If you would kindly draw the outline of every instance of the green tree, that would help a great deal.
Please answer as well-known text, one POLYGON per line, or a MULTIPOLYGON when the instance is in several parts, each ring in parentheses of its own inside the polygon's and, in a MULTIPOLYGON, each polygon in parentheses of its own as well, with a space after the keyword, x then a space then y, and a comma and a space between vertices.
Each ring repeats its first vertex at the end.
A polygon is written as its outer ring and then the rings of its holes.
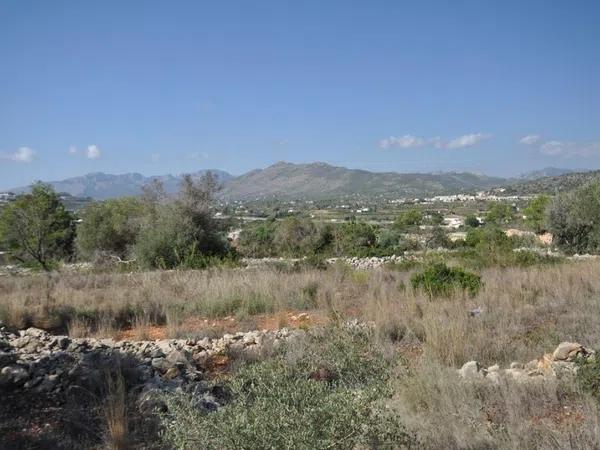
POLYGON ((495 202, 489 209, 486 216, 486 222, 491 223, 495 223, 499 224, 504 223, 510 223, 513 219, 513 207, 507 203, 499 202, 495 202))
POLYGON ((314 223, 309 219, 304 219, 297 217, 289 217, 281 221, 275 233, 274 242, 279 254, 290 256, 304 256, 312 252, 318 239, 318 231, 314 223))
POLYGON ((209 259, 215 257, 223 257, 228 253, 229 247, 218 222, 213 218, 213 210, 214 196, 218 186, 216 178, 209 172, 196 181, 189 175, 184 176, 178 199, 172 202, 155 206, 155 211, 141 230, 134 249, 135 255, 142 266, 153 268, 171 268, 179 266, 192 267, 204 267, 209 259))
POLYGON ((244 256, 257 258, 273 256, 275 253, 274 240, 275 232, 277 228, 277 223, 273 217, 263 222, 245 224, 241 232, 239 238, 239 250, 244 256))
POLYGON ((450 248, 452 246, 452 242, 447 235, 443 228, 439 226, 435 226, 431 231, 430 235, 426 238, 425 246, 430 249, 446 248, 450 248))
POLYGON ((15 201, 4 208, 0 217, 0 244, 10 255, 14 259, 22 263, 34 263, 49 271, 55 261, 71 257, 73 252, 74 228, 74 219, 71 213, 66 210, 57 193, 48 185, 38 183, 32 186, 31 193, 20 195, 15 201))
POLYGON ((594 182, 583 186, 577 190, 562 194, 554 198, 548 210, 547 218, 550 232, 554 235, 554 242, 565 251, 581 253, 596 253, 600 251, 600 182, 594 182))
POLYGON ((538 233, 544 232, 546 229, 546 211, 550 202, 550 197, 546 195, 540 195, 533 199, 523 211, 525 218, 525 222, 529 228, 538 233))
POLYGON ((376 236, 374 228, 369 224, 362 222, 350 222, 340 225, 336 230, 336 248, 338 254, 350 256, 365 256, 371 253, 376 243, 376 236))
POLYGON ((406 211, 401 213, 396 219, 394 225, 396 228, 404 230, 409 228, 421 225, 423 220, 423 215, 421 211, 415 208, 406 211))
POLYGON ((87 206, 81 213, 82 222, 77 228, 77 234, 76 243, 79 254, 85 258, 89 258, 97 252, 110 254, 123 258, 127 256, 135 243, 148 210, 140 199, 134 198, 110 199, 103 202, 95 202, 87 206))
POLYGON ((472 228, 476 228, 480 226, 482 224, 481 223, 478 218, 474 215, 468 215, 465 219, 465 225, 468 227, 472 228))

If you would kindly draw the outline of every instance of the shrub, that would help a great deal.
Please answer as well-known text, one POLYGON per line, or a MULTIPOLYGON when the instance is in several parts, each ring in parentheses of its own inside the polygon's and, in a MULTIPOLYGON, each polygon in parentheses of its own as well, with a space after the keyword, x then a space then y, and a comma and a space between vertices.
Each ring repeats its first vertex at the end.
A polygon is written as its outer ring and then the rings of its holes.
POLYGON ((342 225, 336 229, 336 242, 337 254, 349 256, 368 256, 373 249, 376 243, 376 235, 373 226, 363 222, 350 222, 342 225))
POLYGON ((400 214, 396 219, 394 223, 394 227, 399 229, 404 230, 421 225, 423 221, 423 215, 421 211, 417 209, 411 209, 400 214))
POLYGON ((76 246, 79 254, 85 258, 90 258, 97 252, 106 253, 123 258, 127 256, 135 243, 140 230, 145 212, 144 205, 139 199, 133 198, 110 199, 103 202, 94 202, 88 205, 82 212, 82 222, 77 228, 76 246))
POLYGON ((432 230, 430 234, 426 239, 425 246, 430 249, 447 248, 452 248, 452 242, 448 237, 444 229, 439 226, 435 226, 432 230))
POLYGON ((482 285, 481 277, 473 273, 471 273, 459 268, 452 268, 447 266, 443 263, 437 263, 416 274, 411 277, 411 284, 414 289, 422 289, 431 297, 448 296, 453 292, 458 289, 466 291, 471 295, 476 295, 482 285))
POLYGON ((318 233, 317 228, 313 222, 309 219, 303 219, 296 217, 290 217, 283 220, 276 229, 273 242, 280 255, 293 256, 303 256, 312 253, 318 239, 318 233))
POLYGON ((172 268, 176 267, 197 268, 203 268, 213 262, 215 257, 220 258, 230 254, 228 244, 212 214, 212 208, 215 180, 209 173, 198 181, 194 181, 190 176, 185 176, 183 180, 180 195, 177 201, 164 205, 155 205, 153 213, 140 232, 135 248, 135 254, 141 266, 151 268, 172 268))
POLYGON ((275 251, 274 238, 277 224, 273 218, 264 222, 245 225, 240 234, 239 239, 239 250, 244 256, 257 258, 273 256, 276 252, 275 251))
POLYGON ((383 403, 391 394, 391 366, 374 344, 373 338, 364 329, 345 330, 335 329, 307 338, 307 342, 298 342, 271 359, 242 367, 229 381, 230 402, 215 412, 207 413, 199 411, 194 405, 194 400, 183 393, 166 396, 169 413, 162 415, 164 438, 176 449, 196 449, 200 443, 203 449, 301 448, 305 449, 348 448, 397 448, 408 442, 408 437, 396 416, 387 411, 383 403))
POLYGON ((480 226, 482 224, 481 223, 478 218, 474 215, 468 215, 465 219, 465 225, 468 227, 472 228, 476 228, 480 226))
POLYGON ((513 219, 513 212, 514 208, 510 205, 506 203, 500 202, 495 202, 489 209, 486 216, 486 222, 491 223, 510 223, 513 219))
POLYGON ((577 381, 583 390, 590 393, 599 403, 600 401, 600 358, 596 357, 578 360, 577 381))
POLYGON ((546 211, 550 201, 550 197, 546 195, 540 195, 533 199, 523 211, 525 218, 525 222, 528 226, 531 229, 537 233, 543 233, 546 229, 546 211))

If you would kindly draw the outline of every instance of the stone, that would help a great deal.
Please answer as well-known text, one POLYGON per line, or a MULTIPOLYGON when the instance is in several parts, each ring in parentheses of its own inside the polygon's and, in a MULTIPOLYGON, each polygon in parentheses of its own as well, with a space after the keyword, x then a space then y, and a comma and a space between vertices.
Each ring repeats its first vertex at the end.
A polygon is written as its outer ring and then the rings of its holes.
POLYGON ((12 364, 17 361, 17 356, 15 353, 9 352, 0 351, 0 367, 8 366, 8 365, 12 364))
POLYGON ((18 365, 8 365, 10 366, 3 367, 0 371, 0 385, 5 385, 11 383, 18 384, 25 381, 29 378, 29 374, 27 370, 23 367, 18 365))
POLYGON ((459 374, 462 378, 471 380, 476 379, 483 379, 485 375, 484 371, 482 371, 480 364, 476 361, 469 361, 462 366, 459 370, 459 374))
POLYGON ((151 361, 151 366, 156 370, 158 370, 162 372, 165 372, 169 369, 170 365, 167 360, 163 357, 158 357, 160 358, 153 358, 151 361))
POLYGON ((172 366, 178 365, 179 366, 186 366, 190 364, 187 355, 182 351, 177 350, 173 350, 168 353, 166 357, 166 361, 172 366))
POLYGON ((555 350, 552 355, 552 359, 555 361, 574 361, 577 357, 581 356, 583 357, 590 353, 581 344, 577 343, 566 342, 562 342, 555 350))
POLYGON ((163 376, 165 379, 170 380, 177 378, 180 374, 178 369, 175 367, 169 367, 171 368, 167 369, 163 376))

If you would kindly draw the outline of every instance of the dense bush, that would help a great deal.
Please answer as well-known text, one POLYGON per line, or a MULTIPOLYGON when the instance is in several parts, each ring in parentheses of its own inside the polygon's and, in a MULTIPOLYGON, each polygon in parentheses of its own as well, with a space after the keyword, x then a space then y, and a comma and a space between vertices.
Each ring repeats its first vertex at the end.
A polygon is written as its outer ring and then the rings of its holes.
POLYGON ((122 258, 128 256, 137 238, 142 226, 146 210, 141 200, 134 198, 111 199, 103 202, 92 202, 81 212, 82 222, 77 228, 76 246, 80 256, 87 259, 91 257, 97 252, 111 254, 122 258))
POLYGON ((248 257, 259 258, 272 256, 276 254, 274 240, 277 223, 273 218, 266 221, 245 225, 240 234, 239 239, 239 251, 244 255, 248 257))
POLYGON ((176 267, 199 268, 204 268, 211 262, 213 257, 225 257, 228 252, 227 242, 211 223, 212 219, 207 217, 205 223, 196 223, 181 211, 179 204, 164 205, 159 208, 156 215, 150 223, 141 230, 134 249, 135 255, 140 266, 147 268, 172 268, 176 267))
POLYGON ((546 211, 550 202, 550 197, 546 195, 540 195, 533 199, 523 211, 525 218, 525 222, 529 228, 538 233, 543 233, 546 229, 546 211))
POLYGON ((470 215, 466 216, 465 221, 465 225, 468 227, 472 228, 476 228, 480 226, 481 224, 480 220, 474 215, 470 215))
POLYGON ((453 292, 457 290, 462 290, 466 291, 471 295, 475 295, 482 286, 481 277, 473 273, 471 273, 459 268, 452 268, 442 263, 437 263, 416 274, 411 277, 411 284, 414 289, 421 289, 427 293, 430 297, 448 296, 453 292))
POLYGON ((202 268, 212 263, 215 258, 221 258, 229 254, 229 246, 217 222, 213 217, 212 207, 216 184, 215 179, 209 173, 197 181, 188 176, 184 177, 178 199, 170 203, 154 205, 148 219, 140 231, 134 250, 137 259, 140 266, 150 268, 171 268, 180 266, 190 268, 202 268))
POLYGON ((452 248, 452 242, 447 235, 443 228, 435 225, 426 239, 425 246, 430 249, 447 248, 452 248))
POLYGON ((394 227, 395 227, 401 230, 407 230, 412 227, 416 227, 422 224, 423 220, 423 214, 420 210, 416 209, 411 209, 401 213, 394 222, 394 227))
POLYGON ((495 223, 499 224, 504 223, 510 223, 513 219, 514 207, 506 203, 502 202, 494 202, 490 207, 487 213, 486 218, 486 223, 495 223))
POLYGON ((597 253, 600 249, 600 182, 595 182, 586 185, 574 191, 562 194, 553 200, 548 211, 548 226, 554 237, 554 243, 567 252, 578 253, 597 253))
POLYGON ((192 398, 183 394, 167 396, 169 413, 163 415, 164 436, 169 444, 178 449, 195 449, 200 445, 206 449, 259 449, 276 448, 323 449, 368 448, 398 448, 408 443, 408 437, 397 416, 386 410, 384 402, 392 393, 390 385, 392 374, 391 364, 385 359, 367 331, 335 329, 307 338, 307 342, 297 342, 273 358, 244 366, 228 381, 231 402, 215 412, 203 413, 197 409, 192 398))
POLYGON ((280 255, 296 257, 312 254, 314 251, 318 237, 318 231, 314 222, 309 219, 304 219, 297 217, 291 217, 282 220, 276 230, 273 242, 280 255))
POLYGON ((336 249, 336 253, 340 255, 353 256, 367 256, 371 254, 376 242, 376 236, 374 227, 364 222, 353 222, 343 224, 336 228, 336 237, 335 241, 336 249))
POLYGON ((596 356, 584 360, 582 359, 578 361, 577 381, 584 391, 589 392, 600 403, 600 359, 596 356))
POLYGON ((470 229, 467 233, 465 244, 466 248, 463 252, 463 258, 467 260, 469 265, 475 267, 500 266, 507 266, 512 265, 514 261, 513 242, 500 228, 492 224, 477 228, 470 229))

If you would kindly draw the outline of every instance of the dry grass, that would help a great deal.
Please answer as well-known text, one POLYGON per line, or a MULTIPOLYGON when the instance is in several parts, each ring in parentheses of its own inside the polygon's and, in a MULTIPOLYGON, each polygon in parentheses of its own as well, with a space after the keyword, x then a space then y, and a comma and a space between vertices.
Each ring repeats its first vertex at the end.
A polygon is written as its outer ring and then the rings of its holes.
POLYGON ((290 322, 285 312, 309 310, 318 315, 353 317, 374 321, 382 339, 421 346, 425 356, 449 366, 458 366, 474 358, 485 364, 508 363, 514 360, 527 361, 554 347, 559 341, 572 340, 594 347, 600 347, 600 330, 597 319, 600 315, 600 262, 590 261, 535 268, 488 269, 481 273, 485 287, 473 298, 457 294, 451 298, 432 300, 409 287, 410 274, 389 271, 355 272, 340 267, 324 271, 313 270, 285 273, 270 269, 149 272, 126 274, 57 274, 49 278, 41 275, 4 279, 0 289, 0 320, 17 327, 33 326, 66 331, 75 336, 110 336, 128 328, 135 339, 148 339, 151 327, 164 326, 167 336, 190 337, 211 328, 232 328, 223 318, 229 317, 233 325, 248 328, 261 325, 267 316, 282 326, 290 322), (478 307, 484 309, 482 314, 472 318, 467 311, 478 307))
MULTIPOLYGON (((486 365, 499 364, 505 366, 514 361, 526 362, 552 349, 561 341, 576 341, 593 348, 600 348, 600 260, 529 268, 486 269, 481 274, 485 286, 474 298, 457 293, 450 298, 431 299, 408 286, 411 273, 390 271, 355 272, 343 267, 287 273, 271 269, 149 272, 128 274, 66 274, 4 278, 0 286, 0 320, 17 327, 34 326, 66 331, 75 336, 124 336, 129 339, 212 336, 237 329, 272 328, 294 324, 293 317, 306 310, 313 319, 312 326, 323 323, 329 318, 357 318, 374 322, 380 344, 401 352, 408 360, 408 374, 399 376, 393 405, 410 430, 418 436, 424 448, 444 449, 461 448, 496 448, 509 449, 532 448, 595 448, 600 439, 600 411, 597 405, 574 386, 551 382, 537 385, 502 384, 498 386, 470 384, 459 381, 455 369, 467 361, 475 359, 486 365), (473 317, 468 311, 479 307, 484 311, 473 317)), ((113 403, 107 403, 108 434, 116 449, 128 431, 122 415, 117 381, 113 403)))
POLYGON ((504 380, 498 385, 487 383, 468 383, 459 379, 455 371, 434 362, 429 361, 422 363, 411 376, 400 379, 392 406, 402 418, 404 424, 419 437, 423 448, 444 450, 459 449, 594 449, 600 441, 600 412, 599 405, 572 385, 552 380, 542 382, 520 383, 504 380))
POLYGON ((127 400, 127 394, 124 377, 119 371, 115 373, 107 372, 106 376, 107 384, 107 393, 104 410, 107 427, 106 440, 106 447, 111 450, 126 450, 129 446, 127 400))

